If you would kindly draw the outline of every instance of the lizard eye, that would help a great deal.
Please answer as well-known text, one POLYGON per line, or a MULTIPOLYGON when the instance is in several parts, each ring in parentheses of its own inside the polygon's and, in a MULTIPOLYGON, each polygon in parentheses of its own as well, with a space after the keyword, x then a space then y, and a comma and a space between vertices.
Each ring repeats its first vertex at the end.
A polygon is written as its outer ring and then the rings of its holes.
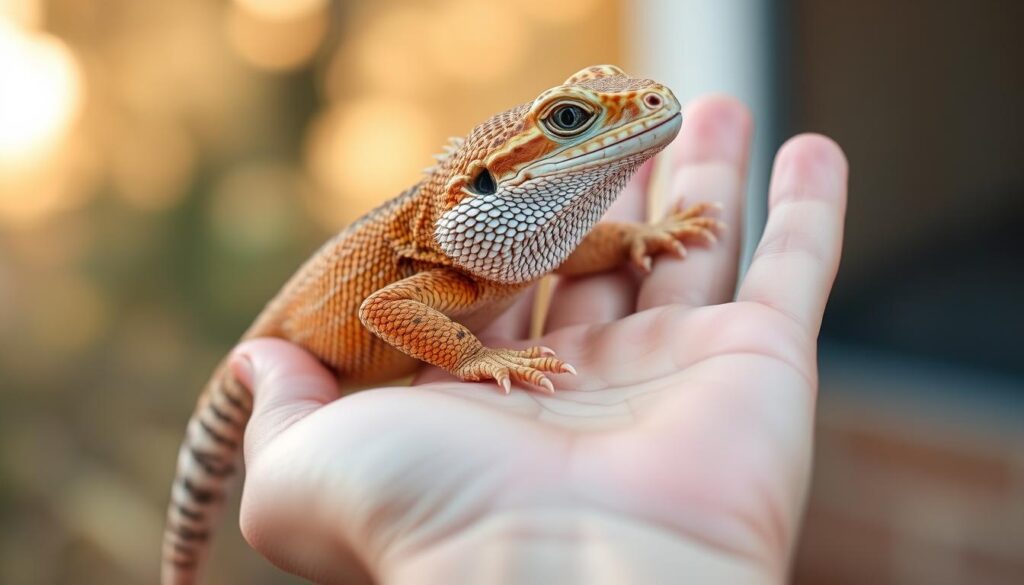
POLYGON ((555 108, 546 116, 545 121, 548 128, 552 133, 561 136, 570 136, 579 133, 588 126, 594 115, 578 105, 572 104, 566 104, 555 108))
POLYGON ((471 190, 478 194, 485 195, 494 194, 497 189, 496 183, 490 172, 484 167, 473 179, 471 183, 471 190))

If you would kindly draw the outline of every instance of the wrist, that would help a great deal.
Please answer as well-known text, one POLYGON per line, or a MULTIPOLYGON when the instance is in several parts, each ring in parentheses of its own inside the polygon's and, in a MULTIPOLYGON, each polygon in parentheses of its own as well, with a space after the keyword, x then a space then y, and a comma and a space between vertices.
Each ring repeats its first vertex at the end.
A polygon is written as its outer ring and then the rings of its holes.
POLYGON ((414 550, 398 551, 385 565, 381 573, 383 583, 398 585, 430 583, 582 583, 593 584, 693 582, 708 583, 781 583, 784 569, 773 567, 648 523, 596 511, 531 511, 496 514, 461 531, 414 550))

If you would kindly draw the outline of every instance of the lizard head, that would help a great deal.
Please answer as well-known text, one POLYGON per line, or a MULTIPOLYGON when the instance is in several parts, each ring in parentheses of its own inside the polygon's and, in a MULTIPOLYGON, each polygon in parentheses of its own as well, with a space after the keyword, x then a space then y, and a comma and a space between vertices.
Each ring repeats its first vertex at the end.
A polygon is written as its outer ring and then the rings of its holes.
POLYGON ((498 115, 475 128, 464 140, 456 140, 430 178, 438 207, 434 232, 435 241, 456 265, 480 277, 506 283, 529 282, 554 269, 564 261, 604 213, 635 171, 674 138, 681 125, 680 104, 669 89, 653 81, 629 77, 619 68, 607 65, 586 68, 559 85, 543 92, 533 101, 498 115))

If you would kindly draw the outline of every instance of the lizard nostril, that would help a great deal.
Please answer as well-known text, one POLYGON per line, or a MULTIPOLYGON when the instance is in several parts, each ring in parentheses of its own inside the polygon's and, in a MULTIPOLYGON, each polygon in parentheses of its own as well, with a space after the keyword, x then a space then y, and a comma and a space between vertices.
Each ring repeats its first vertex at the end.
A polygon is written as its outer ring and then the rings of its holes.
POLYGON ((656 108, 660 107, 663 103, 662 98, 658 95, 654 93, 649 93, 643 97, 644 102, 648 107, 652 108, 656 108))

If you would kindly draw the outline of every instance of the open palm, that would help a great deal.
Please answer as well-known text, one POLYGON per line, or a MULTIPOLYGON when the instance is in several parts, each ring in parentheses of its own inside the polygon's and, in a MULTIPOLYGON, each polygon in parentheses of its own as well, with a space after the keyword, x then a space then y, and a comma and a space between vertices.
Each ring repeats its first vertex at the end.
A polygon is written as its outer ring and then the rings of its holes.
MULTIPOLYGON (((752 126, 745 108, 726 98, 707 98, 690 105, 672 154, 668 198, 721 202, 724 221, 733 228, 711 249, 691 250, 688 259, 658 258, 651 274, 641 278, 627 270, 561 283, 556 291, 542 343, 577 368, 578 376, 556 375, 554 395, 520 387, 507 397, 492 383, 462 383, 437 370, 424 371, 411 387, 379 388, 337 399, 339 391, 333 377, 307 353, 280 340, 255 340, 236 350, 236 365, 255 391, 255 411, 246 436, 246 477, 241 526, 250 543, 282 568, 324 583, 579 582, 779 581, 785 574, 807 485, 816 383, 815 348, 820 318, 838 264, 845 199, 846 167, 841 151, 828 139, 810 135, 794 138, 779 151, 772 180, 769 218, 755 258, 734 300, 742 196, 752 126)), ((527 297, 480 336, 491 347, 525 347, 531 299, 527 297)), ((609 213, 618 218, 644 218, 648 170, 641 171, 609 213)))

